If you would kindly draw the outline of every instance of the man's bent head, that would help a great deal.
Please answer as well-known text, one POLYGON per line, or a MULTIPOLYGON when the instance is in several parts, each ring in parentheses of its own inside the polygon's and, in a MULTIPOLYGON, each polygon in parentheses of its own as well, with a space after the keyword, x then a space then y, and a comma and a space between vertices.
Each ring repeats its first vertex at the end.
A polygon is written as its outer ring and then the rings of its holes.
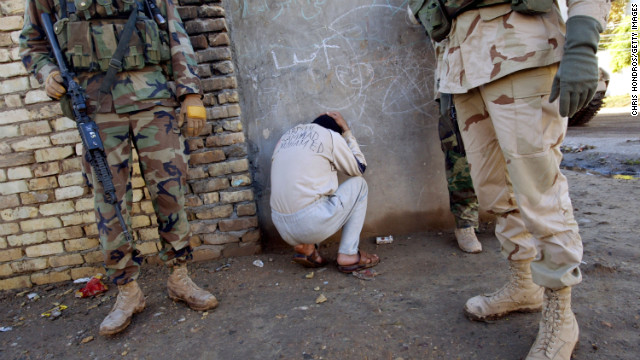
POLYGON ((317 124, 323 127, 336 132, 342 135, 344 131, 343 130, 331 116, 324 114, 315 119, 312 123, 317 124))

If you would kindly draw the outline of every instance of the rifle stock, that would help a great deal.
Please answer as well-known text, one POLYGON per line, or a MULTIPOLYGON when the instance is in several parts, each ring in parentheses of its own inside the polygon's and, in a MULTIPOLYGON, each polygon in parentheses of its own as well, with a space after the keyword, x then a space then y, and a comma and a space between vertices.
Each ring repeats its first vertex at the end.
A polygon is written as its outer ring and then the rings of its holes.
POLYGON ((67 94, 70 98, 73 112, 79 133, 89 162, 96 177, 103 187, 104 191, 104 197, 106 202, 113 205, 124 235, 128 242, 132 243, 133 239, 127 229, 117 197, 111 174, 104 149, 103 143, 100 137, 98 125, 87 115, 86 98, 83 88, 79 85, 75 79, 75 74, 68 67, 55 35, 49 14, 42 13, 41 18, 45 32, 55 58, 63 80, 63 84, 67 90, 67 94))

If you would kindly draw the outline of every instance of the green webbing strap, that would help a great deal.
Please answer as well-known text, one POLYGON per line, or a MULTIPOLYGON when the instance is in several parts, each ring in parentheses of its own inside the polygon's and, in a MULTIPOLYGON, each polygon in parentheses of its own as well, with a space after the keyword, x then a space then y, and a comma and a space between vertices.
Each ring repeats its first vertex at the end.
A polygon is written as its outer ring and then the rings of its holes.
MULTIPOLYGON (((103 80, 99 90, 101 95, 110 93, 116 75, 120 70, 122 66, 122 60, 123 58, 133 32, 137 18, 138 10, 136 6, 132 11, 122 32, 116 49, 112 57, 109 62, 109 67, 103 80)), ((98 100, 98 107, 101 102, 98 100)))

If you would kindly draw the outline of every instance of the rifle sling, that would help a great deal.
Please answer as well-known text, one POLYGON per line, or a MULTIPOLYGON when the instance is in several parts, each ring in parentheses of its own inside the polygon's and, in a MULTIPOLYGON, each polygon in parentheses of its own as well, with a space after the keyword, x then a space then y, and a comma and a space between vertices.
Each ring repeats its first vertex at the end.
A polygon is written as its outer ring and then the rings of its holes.
MULTIPOLYGON (((134 30, 137 18, 138 9, 134 9, 131 13, 123 30, 116 49, 109 63, 109 67, 99 89, 101 95, 110 93, 113 84, 117 73, 122 67, 122 60, 134 30)), ((98 104, 100 104, 99 100, 98 104)))

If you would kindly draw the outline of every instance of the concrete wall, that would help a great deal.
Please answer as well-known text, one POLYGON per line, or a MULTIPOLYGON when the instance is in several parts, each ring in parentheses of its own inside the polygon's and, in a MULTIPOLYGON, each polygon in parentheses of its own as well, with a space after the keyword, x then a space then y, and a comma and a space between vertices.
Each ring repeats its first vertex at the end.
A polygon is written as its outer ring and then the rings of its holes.
POLYGON ((278 237, 270 219, 270 157, 279 137, 289 128, 299 123, 310 122, 320 113, 330 110, 341 112, 350 125, 369 163, 365 176, 369 185, 369 204, 364 236, 401 233, 450 226, 454 223, 448 209, 443 159, 437 133, 437 107, 433 101, 433 71, 435 64, 431 47, 421 26, 410 25, 406 11, 407 0, 296 0, 292 1, 230 0, 225 2, 230 27, 245 122, 250 148, 261 227, 270 239, 278 237))

